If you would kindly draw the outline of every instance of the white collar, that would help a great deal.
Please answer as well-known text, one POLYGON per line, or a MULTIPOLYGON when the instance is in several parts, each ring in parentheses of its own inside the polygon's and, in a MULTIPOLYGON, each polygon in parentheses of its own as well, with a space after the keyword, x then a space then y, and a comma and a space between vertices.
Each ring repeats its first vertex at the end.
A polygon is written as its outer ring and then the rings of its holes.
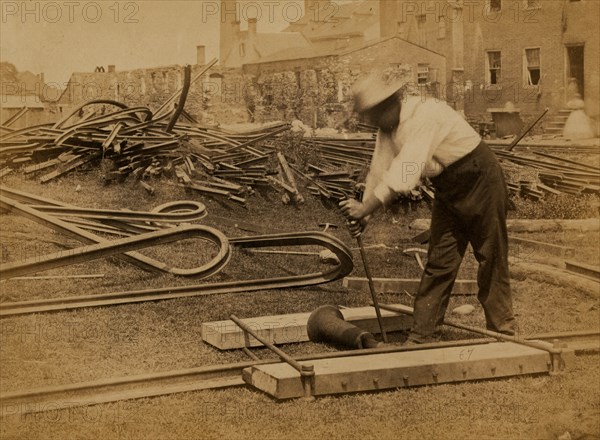
POLYGON ((423 101, 421 97, 417 96, 408 96, 401 101, 401 106, 399 122, 401 124, 405 122, 413 116, 419 104, 423 101))

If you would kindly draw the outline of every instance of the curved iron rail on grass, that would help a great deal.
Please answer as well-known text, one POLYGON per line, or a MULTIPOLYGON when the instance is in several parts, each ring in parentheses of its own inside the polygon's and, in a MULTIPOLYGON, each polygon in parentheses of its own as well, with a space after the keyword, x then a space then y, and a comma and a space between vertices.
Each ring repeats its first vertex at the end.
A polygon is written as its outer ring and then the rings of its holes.
POLYGON ((171 287, 118 292, 113 293, 7 303, 0 304, 0 317, 6 317, 24 314, 131 303, 197 296, 287 288, 312 286, 333 281, 352 273, 353 265, 351 251, 339 240, 327 234, 320 232, 296 232, 287 234, 278 234, 235 238, 229 239, 229 244, 243 248, 316 245, 327 248, 336 255, 340 263, 324 271, 306 274, 289 276, 228 282, 171 287))
MULTIPOLYGON (((64 266, 81 263, 128 251, 190 238, 199 238, 212 242, 219 247, 219 252, 212 260, 196 269, 206 276, 214 274, 221 270, 228 262, 231 254, 227 238, 219 231, 211 227, 196 225, 181 225, 176 227, 157 230, 119 239, 62 251, 40 257, 36 256, 26 260, 13 263, 0 264, 0 279, 6 279, 64 266)), ((0 204, 4 202, 0 195, 0 204)))
MULTIPOLYGON (((83 228, 67 222, 52 215, 48 215, 38 210, 17 201, 5 195, 13 191, 4 187, 0 189, 0 208, 13 212, 52 229, 58 232, 63 233, 77 240, 87 244, 109 243, 110 240, 95 234, 83 228)), ((200 277, 206 276, 202 267, 196 268, 177 268, 170 265, 144 255, 135 251, 131 251, 119 254, 118 253, 117 257, 134 264, 144 269, 155 272, 167 272, 174 275, 200 277)), ((36 196, 28 195, 31 200, 36 196)), ((50 201, 45 200, 47 204, 50 201)))
MULTIPOLYGON (((241 248, 314 245, 323 247, 333 252, 339 260, 338 264, 324 271, 290 276, 219 283, 160 288, 63 298, 0 304, 0 317, 31 313, 166 299, 227 293, 310 286, 333 281, 351 273, 353 266, 351 251, 338 239, 322 232, 297 232, 233 238, 229 240, 218 231, 211 228, 201 227, 209 230, 204 237, 218 245, 221 258, 218 262, 192 269, 175 268, 134 251, 121 253, 117 256, 145 269, 157 270, 177 275, 203 277, 216 273, 229 259, 229 246, 224 243, 241 248)), ((184 203, 170 203, 157 207, 145 218, 143 212, 116 212, 101 210, 90 210, 63 204, 57 201, 1 186, 0 191, 0 208, 14 212, 92 246, 88 247, 89 252, 96 252, 96 257, 116 253, 116 246, 144 247, 142 243, 136 244, 135 240, 140 240, 139 235, 112 241, 88 231, 89 225, 77 226, 43 211, 47 210, 54 211, 56 215, 76 214, 97 216, 99 212, 105 213, 110 212, 108 219, 118 223, 118 235, 129 235, 127 230, 122 229, 123 225, 132 227, 136 224, 126 224, 125 221, 190 221, 189 212, 177 212, 182 209, 196 208, 192 217, 197 219, 204 215, 204 209, 194 202, 184 203), (37 208, 18 202, 35 203, 37 208)), ((148 228, 148 232, 142 240, 162 232, 148 228)), ((85 248, 65 252, 84 253, 85 248)), ((77 219, 80 225, 86 220, 77 219)))

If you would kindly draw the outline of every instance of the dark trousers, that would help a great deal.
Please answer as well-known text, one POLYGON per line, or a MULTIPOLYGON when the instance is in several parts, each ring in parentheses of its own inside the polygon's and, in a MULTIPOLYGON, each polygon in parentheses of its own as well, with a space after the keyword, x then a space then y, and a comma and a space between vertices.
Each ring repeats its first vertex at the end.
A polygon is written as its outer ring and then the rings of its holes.
POLYGON ((418 343, 432 340, 443 322, 453 286, 468 243, 472 245, 479 266, 477 278, 478 286, 478 298, 484 309, 488 329, 508 334, 514 334, 515 329, 508 269, 508 241, 506 221, 508 199, 507 189, 500 165, 492 151, 483 141, 478 147, 466 156, 448 167, 438 176, 431 179, 436 191, 432 214, 430 242, 428 252, 428 259, 414 303, 414 323, 410 338, 418 343))

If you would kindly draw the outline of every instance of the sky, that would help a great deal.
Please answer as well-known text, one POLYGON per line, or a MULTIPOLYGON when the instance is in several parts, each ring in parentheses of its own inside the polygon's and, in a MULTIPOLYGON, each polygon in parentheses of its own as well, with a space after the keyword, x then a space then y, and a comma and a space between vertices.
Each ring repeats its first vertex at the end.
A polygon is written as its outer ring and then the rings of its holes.
MULTIPOLYGON (((117 70, 124 70, 171 65, 196 64, 196 45, 206 45, 206 61, 218 57, 219 25, 221 18, 220 1, 196 0, 155 0, 122 1, 108 0, 84 1, 71 0, 61 1, 1 1, 0 34, 0 60, 14 64, 20 72, 28 70, 36 74, 43 72, 47 83, 57 83, 63 88, 72 72, 93 72, 96 66, 115 65, 117 70)), ((285 0, 261 1, 241 0, 236 11, 242 22, 243 30, 245 18, 257 17, 257 32, 278 32, 296 19, 303 9, 304 0, 285 0)), ((233 18, 233 10, 227 18, 233 18)))

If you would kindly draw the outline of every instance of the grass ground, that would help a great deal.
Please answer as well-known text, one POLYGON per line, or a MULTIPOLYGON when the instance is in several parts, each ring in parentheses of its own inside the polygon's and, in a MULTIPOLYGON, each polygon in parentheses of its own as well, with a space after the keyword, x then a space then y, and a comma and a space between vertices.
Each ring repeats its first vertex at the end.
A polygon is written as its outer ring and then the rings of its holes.
MULTIPOLYGON (((277 439, 332 438, 455 439, 552 439, 569 433, 570 438, 600 438, 600 368, 597 355, 578 356, 565 373, 555 376, 528 377, 319 398, 314 402, 276 402, 258 391, 244 388, 197 392, 29 415, 3 413, 0 437, 4 439, 64 438, 151 439, 277 439)), ((4 392, 111 377, 163 371, 248 360, 241 351, 221 352, 202 343, 200 333, 201 322, 225 319, 232 313, 244 317, 309 311, 324 303, 359 307, 369 302, 367 293, 346 291, 339 281, 319 287, 190 298, 19 317, 0 320, 0 391, 4 392)), ((156 181, 157 195, 151 196, 133 182, 104 187, 97 173, 91 170, 44 186, 17 176, 4 177, 2 184, 80 206, 110 208, 148 209, 165 202, 180 199, 194 199, 206 204, 208 215, 201 223, 219 227, 228 237, 252 234, 220 223, 217 216, 249 222, 278 231, 320 230, 319 223, 336 223, 340 228, 329 231, 351 247, 356 247, 334 207, 309 196, 302 207, 283 206, 275 192, 258 192, 246 208, 209 199, 156 181)), ((53 270, 41 275, 102 274, 100 279, 9 280, 0 283, 0 301, 15 301, 186 284, 191 282, 166 275, 152 275, 112 258, 53 270)), ((598 297, 570 288, 524 278, 512 280, 515 310, 522 334, 600 328, 598 297)), ((366 245, 386 244, 367 251, 374 277, 418 277, 421 273, 414 259, 401 254, 413 234, 406 226, 415 218, 430 215, 425 203, 391 210, 377 217, 364 236, 366 245)), ((1 218, 1 262, 11 262, 64 249, 78 243, 34 223, 6 213, 1 218)), ((320 265, 315 256, 290 257, 236 252, 226 269, 206 282, 248 279, 312 271, 320 265)), ((574 233, 526 234, 528 238, 576 247, 576 261, 599 264, 598 237, 574 233)), ((216 252, 209 244, 191 241, 150 251, 153 256, 186 267, 204 262, 216 252)), ((451 299, 450 308, 469 303, 477 308, 472 315, 456 318, 467 324, 484 325, 483 313, 474 296, 456 296, 451 299)), ((332 349, 321 344, 305 343, 282 347, 291 354, 313 353, 332 349)), ((468 254, 458 278, 474 278, 477 264, 468 254)), ((409 295, 385 295, 382 301, 410 303, 409 295)), ((353 249, 355 266, 352 276, 364 276, 357 249, 353 249)), ((445 340, 469 337, 463 332, 447 331, 445 340)), ((272 356, 264 349, 255 350, 259 358, 272 356)), ((391 341, 402 341, 405 335, 395 334, 391 341)))

